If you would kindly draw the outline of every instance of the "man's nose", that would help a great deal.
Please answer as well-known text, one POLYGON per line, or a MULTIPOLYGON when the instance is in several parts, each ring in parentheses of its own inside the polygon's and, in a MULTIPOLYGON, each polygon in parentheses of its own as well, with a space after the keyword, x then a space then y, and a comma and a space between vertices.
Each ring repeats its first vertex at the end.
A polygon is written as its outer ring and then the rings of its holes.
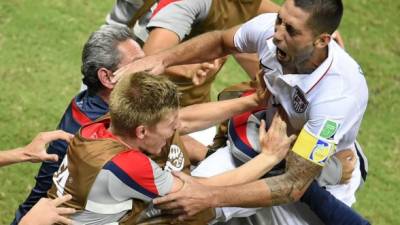
POLYGON ((273 38, 273 43, 276 45, 280 43, 283 39, 284 29, 285 29, 283 24, 280 24, 275 26, 275 32, 273 38))

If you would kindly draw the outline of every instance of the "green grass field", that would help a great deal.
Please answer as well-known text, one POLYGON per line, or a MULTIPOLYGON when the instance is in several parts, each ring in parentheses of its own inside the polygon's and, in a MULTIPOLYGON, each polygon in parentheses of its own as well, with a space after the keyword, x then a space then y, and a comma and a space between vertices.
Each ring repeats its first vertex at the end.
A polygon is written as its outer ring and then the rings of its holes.
MULTIPOLYGON (((82 47, 89 34, 100 26, 114 1, 91 1, 9 0, 0 2, 0 149, 9 149, 27 144, 38 132, 54 129, 71 98, 78 92, 80 84, 80 56, 82 47)), ((348 51, 362 66, 369 85, 370 99, 367 111, 360 131, 359 138, 369 158, 370 170, 367 182, 363 189, 359 191, 355 208, 374 224, 384 225, 389 224, 400 224, 399 210, 400 194, 395 187, 400 184, 400 177, 396 171, 400 171, 400 139, 397 135, 400 129, 400 120, 398 116, 400 109, 400 75, 399 71, 400 49, 400 28, 395 21, 400 9, 400 2, 393 0, 388 1, 374 0, 346 0, 345 5, 345 15, 340 29, 348 51)), ((0 224, 9 224, 17 206, 27 195, 32 187, 39 164, 26 163, 0 168, 0 224)), ((242 70, 236 66, 235 61, 230 61, 216 82, 213 90, 214 94, 227 85, 245 79, 242 70)))

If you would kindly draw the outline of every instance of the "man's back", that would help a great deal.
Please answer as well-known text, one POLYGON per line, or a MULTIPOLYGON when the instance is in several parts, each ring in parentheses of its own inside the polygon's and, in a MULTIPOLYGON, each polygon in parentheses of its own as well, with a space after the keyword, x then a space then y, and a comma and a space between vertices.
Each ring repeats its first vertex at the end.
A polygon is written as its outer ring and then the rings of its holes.
MULTIPOLYGON (((108 104, 103 101, 100 97, 96 95, 92 96, 87 93, 87 91, 83 91, 73 98, 73 99, 67 108, 59 123, 58 128, 70 133, 75 134, 83 124, 95 120, 108 112, 108 104)), ((35 185, 25 202, 20 205, 16 213, 16 216, 12 224, 18 224, 19 220, 24 216, 39 199, 47 196, 47 191, 51 188, 53 174, 57 171, 66 153, 67 145, 64 141, 54 141, 48 146, 47 152, 56 154, 60 157, 58 162, 43 162, 36 177, 35 176, 36 181, 35 185)))

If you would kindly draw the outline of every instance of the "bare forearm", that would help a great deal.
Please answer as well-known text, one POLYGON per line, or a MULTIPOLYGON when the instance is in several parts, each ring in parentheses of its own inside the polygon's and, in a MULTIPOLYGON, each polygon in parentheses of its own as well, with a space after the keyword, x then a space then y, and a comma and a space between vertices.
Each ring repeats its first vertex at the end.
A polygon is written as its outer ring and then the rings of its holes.
POLYGON ((185 78, 191 79, 193 74, 195 74, 200 67, 200 64, 190 64, 188 65, 184 65, 168 67, 165 72, 166 74, 174 76, 187 77, 185 78))
POLYGON ((226 48, 224 43, 223 36, 223 31, 216 31, 212 32, 209 32, 194 38, 168 50, 161 53, 162 54, 163 62, 164 66, 167 67, 177 65, 189 64, 196 63, 200 63, 218 58, 232 53, 232 49, 226 48))
POLYGON ((259 70, 259 60, 257 55, 253 53, 241 53, 239 54, 235 54, 233 55, 235 59, 240 65, 252 80, 256 80, 256 76, 259 70))
POLYGON ((256 180, 263 176, 267 172, 278 162, 278 158, 261 153, 251 160, 250 161, 235 169, 209 178, 203 179, 199 182, 205 185, 216 186, 224 186, 241 184, 251 182, 256 180))
POLYGON ((213 190, 213 194, 215 207, 231 206, 246 207, 266 207, 274 205, 278 205, 298 201, 314 178, 320 171, 322 167, 310 162, 294 153, 290 152, 287 158, 288 170, 285 174, 278 176, 268 178, 251 183, 240 185, 231 186, 223 188, 217 188, 213 190))
POLYGON ((272 204, 267 204, 270 200, 270 194, 267 184, 262 180, 257 180, 257 181, 245 184, 239 185, 220 187, 215 187, 210 189, 211 195, 211 206, 215 208, 218 207, 227 207, 231 206, 246 207, 258 207, 272 204))
POLYGON ((180 115, 181 124, 180 133, 185 134, 204 129, 230 118, 235 115, 248 111, 258 106, 256 94, 255 94, 235 99, 216 102, 212 102, 201 104, 193 105, 183 108, 179 111, 180 115))
POLYGON ((0 151, 0 167, 20 162, 27 161, 29 160, 29 156, 25 154, 23 148, 16 148, 18 149, 6 150, 4 151, 0 151))

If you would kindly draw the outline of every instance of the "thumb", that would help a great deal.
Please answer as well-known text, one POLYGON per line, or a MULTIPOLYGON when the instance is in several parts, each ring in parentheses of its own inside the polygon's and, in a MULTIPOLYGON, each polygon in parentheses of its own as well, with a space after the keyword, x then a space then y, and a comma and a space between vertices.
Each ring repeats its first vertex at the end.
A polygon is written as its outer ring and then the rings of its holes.
POLYGON ((260 122, 259 133, 259 137, 260 141, 266 134, 266 132, 265 125, 266 127, 265 123, 265 120, 263 119, 262 118, 260 122))
POLYGON ((297 135, 294 134, 290 136, 289 139, 290 143, 292 143, 297 139, 297 135))
POLYGON ((58 155, 56 154, 47 154, 43 157, 43 161, 51 161, 55 162, 58 161, 58 155))

